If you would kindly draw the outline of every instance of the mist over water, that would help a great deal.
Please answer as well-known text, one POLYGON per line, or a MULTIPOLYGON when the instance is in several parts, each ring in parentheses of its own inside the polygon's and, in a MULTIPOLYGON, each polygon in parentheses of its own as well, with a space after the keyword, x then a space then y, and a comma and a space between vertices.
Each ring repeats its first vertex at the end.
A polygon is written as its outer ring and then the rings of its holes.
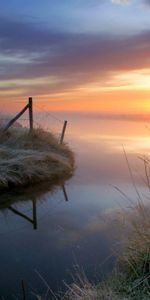
POLYGON ((133 173, 135 182, 141 193, 145 194, 146 202, 146 185, 143 179, 144 173, 143 161, 138 158, 149 154, 149 131, 146 123, 136 121, 110 120, 98 119, 94 115, 89 116, 67 113, 59 113, 59 118, 68 120, 68 124, 65 139, 75 153, 76 169, 74 176, 67 182, 57 183, 53 187, 40 185, 33 187, 29 190, 20 190, 7 194, 1 194, 0 219, 1 254, 0 259, 1 271, 0 296, 12 300, 12 295, 21 296, 21 279, 25 282, 29 298, 33 298, 32 292, 37 294, 44 293, 46 288, 38 273, 47 281, 51 289, 55 291, 65 288, 63 281, 70 283, 72 279, 70 274, 74 272, 74 267, 78 265, 83 268, 89 279, 94 281, 102 279, 104 273, 112 270, 115 259, 112 255, 112 249, 116 246, 117 240, 116 236, 118 228, 109 226, 105 219, 117 209, 121 207, 128 208, 131 204, 116 190, 115 186, 136 201, 137 197, 129 172, 123 149, 124 148, 133 173), (7 205, 3 204, 7 198, 7 205))

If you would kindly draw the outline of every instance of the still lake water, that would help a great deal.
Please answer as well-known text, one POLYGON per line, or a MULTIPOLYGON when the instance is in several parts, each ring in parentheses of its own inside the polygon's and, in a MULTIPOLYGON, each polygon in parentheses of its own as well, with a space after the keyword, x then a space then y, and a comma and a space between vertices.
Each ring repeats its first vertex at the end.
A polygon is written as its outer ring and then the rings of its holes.
POLYGON ((76 114, 69 114, 64 116, 69 120, 69 126, 67 130, 66 139, 75 153, 76 163, 75 176, 63 184, 52 187, 44 187, 40 185, 27 191, 22 191, 1 195, 0 212, 0 236, 1 240, 0 255, 0 297, 4 296, 6 300, 21 296, 21 280, 23 279, 31 299, 34 297, 31 291, 36 294, 42 294, 47 290, 40 276, 46 280, 52 290, 57 291, 64 288, 64 281, 68 283, 72 282, 71 273, 74 273, 74 268, 78 265, 83 269, 89 279, 95 282, 101 279, 105 273, 112 270, 115 260, 111 254, 114 247, 119 247, 116 235, 117 231, 114 223, 112 227, 107 220, 110 214, 121 207, 127 208, 129 204, 113 186, 116 186, 136 201, 137 197, 129 174, 123 150, 123 144, 126 151, 136 183, 142 193, 146 193, 144 179, 143 162, 137 157, 148 154, 150 147, 149 130, 143 122, 138 122, 115 120, 100 120, 99 116, 86 115, 81 117, 76 114), (8 203, 6 208, 3 204, 7 199, 8 203))

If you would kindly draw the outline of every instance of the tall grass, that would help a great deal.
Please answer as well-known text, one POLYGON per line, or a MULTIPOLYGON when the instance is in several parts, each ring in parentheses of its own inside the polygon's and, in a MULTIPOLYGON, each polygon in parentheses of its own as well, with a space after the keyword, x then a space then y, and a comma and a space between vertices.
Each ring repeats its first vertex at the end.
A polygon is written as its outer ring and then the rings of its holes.
POLYGON ((50 287, 47 281, 42 277, 40 273, 36 271, 37 274, 45 286, 46 292, 41 296, 34 294, 35 295, 37 299, 44 300, 48 300, 46 299, 53 300, 104 300, 119 300, 123 298, 118 297, 116 293, 110 288, 107 285, 101 289, 99 289, 94 285, 90 283, 85 274, 78 266, 76 270, 76 267, 74 272, 75 272, 73 276, 73 284, 68 286, 66 282, 63 283, 66 287, 67 291, 64 293, 65 292, 60 292, 54 293, 50 287))
POLYGON ((57 179, 64 176, 71 176, 73 172, 74 168, 74 156, 72 152, 66 144, 60 145, 54 135, 41 129, 42 128, 34 129, 30 134, 27 128, 17 126, 5 132, 0 128, 0 188, 7 188, 11 186, 18 185, 25 185, 30 183, 35 183, 47 180, 52 180, 57 179))
MULTIPOLYGON (((118 256, 116 267, 112 274, 105 281, 99 285, 100 290, 103 289, 104 284, 109 287, 122 299, 132 299, 139 300, 150 299, 150 207, 148 203, 144 204, 145 200, 144 196, 136 186, 132 172, 126 153, 124 152, 132 183, 137 197, 136 203, 130 199, 130 210, 122 212, 123 218, 122 217, 123 222, 120 221, 121 233, 120 242, 121 248, 121 252, 118 256)), ((149 158, 142 158, 144 163, 145 177, 144 181, 146 184, 146 190, 150 191, 149 179, 150 179, 150 164, 149 158)), ((127 201, 130 197, 126 197, 127 201)), ((120 192, 124 195, 126 194, 120 192)))
MULTIPOLYGON (((106 279, 101 282, 95 287, 86 280, 75 283, 70 287, 68 289, 65 299, 82 300, 88 299, 95 300, 97 299, 102 300, 128 300, 132 299, 137 300, 150 300, 150 204, 144 204, 144 196, 136 186, 128 160, 126 155, 127 163, 131 177, 133 186, 137 196, 137 202, 133 201, 132 204, 130 199, 130 210, 124 210, 116 212, 109 222, 109 227, 114 221, 119 229, 119 234, 121 233, 119 240, 121 251, 118 252, 116 266, 112 273, 107 276, 106 279), (117 219, 117 213, 119 217, 117 219)), ((144 157, 143 161, 144 163, 146 187, 150 192, 150 159, 144 157)), ((126 199, 128 202, 129 197, 126 195, 126 199)), ((121 190, 122 195, 125 195, 121 190)))

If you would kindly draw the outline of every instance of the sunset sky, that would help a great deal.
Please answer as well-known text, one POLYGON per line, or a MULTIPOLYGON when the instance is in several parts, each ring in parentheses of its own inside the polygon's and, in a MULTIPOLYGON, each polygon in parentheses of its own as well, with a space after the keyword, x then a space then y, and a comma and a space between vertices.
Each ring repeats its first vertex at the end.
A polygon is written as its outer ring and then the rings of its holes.
POLYGON ((10 100, 10 106, 15 105, 13 101, 27 98, 31 96, 37 101, 45 103, 46 107, 54 110, 93 111, 114 114, 142 114, 150 113, 150 0, 144 0, 23 0, 0 0, 0 103, 10 100))

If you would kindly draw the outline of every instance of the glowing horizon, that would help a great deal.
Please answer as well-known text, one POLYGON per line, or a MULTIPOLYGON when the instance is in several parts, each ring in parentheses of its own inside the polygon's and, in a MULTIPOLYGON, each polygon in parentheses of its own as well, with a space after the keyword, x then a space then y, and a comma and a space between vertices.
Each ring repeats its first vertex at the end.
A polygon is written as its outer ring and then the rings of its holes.
POLYGON ((6 2, 2 4, 0 34, 2 42, 0 46, 1 51, 0 58, 1 67, 0 74, 0 105, 9 103, 9 110, 14 110, 16 101, 22 101, 32 96, 35 101, 44 103, 48 110, 74 111, 81 112, 99 112, 119 114, 123 112, 127 114, 143 114, 150 113, 150 62, 149 58, 150 44, 150 9, 149 0, 119 1, 77 0, 75 4, 74 0, 53 1, 45 0, 44 5, 38 0, 35 5, 33 0, 18 5, 18 0, 13 0, 12 4, 6 2))

